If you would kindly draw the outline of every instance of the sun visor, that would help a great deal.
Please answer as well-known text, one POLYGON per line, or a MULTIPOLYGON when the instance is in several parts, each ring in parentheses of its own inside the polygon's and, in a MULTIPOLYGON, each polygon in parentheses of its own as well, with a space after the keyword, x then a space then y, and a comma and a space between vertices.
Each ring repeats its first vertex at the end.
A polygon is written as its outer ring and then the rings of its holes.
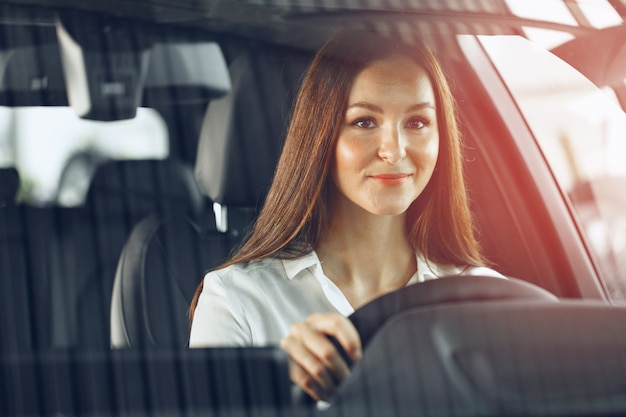
POLYGON ((147 106, 156 106, 164 104, 178 104, 207 103, 212 99, 221 97, 230 91, 231 83, 227 65, 219 45, 214 42, 200 42, 196 43, 156 43, 152 46, 149 65, 145 84, 143 104, 147 106))
POLYGON ((149 63, 150 45, 141 39, 140 32, 133 29, 132 24, 124 21, 92 16, 80 13, 60 13, 56 22, 56 30, 61 52, 61 60, 67 88, 67 95, 69 104, 81 118, 97 120, 117 120, 133 118, 141 101, 149 63))

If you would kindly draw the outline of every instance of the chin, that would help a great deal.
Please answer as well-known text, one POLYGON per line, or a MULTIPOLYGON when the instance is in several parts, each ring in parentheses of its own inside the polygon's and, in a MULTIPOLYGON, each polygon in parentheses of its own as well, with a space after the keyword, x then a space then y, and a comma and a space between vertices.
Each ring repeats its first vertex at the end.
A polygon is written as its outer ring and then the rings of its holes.
POLYGON ((380 216, 399 216, 405 214, 408 209, 409 205, 403 205, 401 206, 397 206, 379 207, 372 210, 369 210, 372 214, 380 216))

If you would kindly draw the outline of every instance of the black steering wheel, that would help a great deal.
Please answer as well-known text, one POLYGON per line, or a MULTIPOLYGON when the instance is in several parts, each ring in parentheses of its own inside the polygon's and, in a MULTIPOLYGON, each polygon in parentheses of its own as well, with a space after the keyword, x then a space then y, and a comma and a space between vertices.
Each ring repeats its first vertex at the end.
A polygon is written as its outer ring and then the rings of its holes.
MULTIPOLYGON (((548 291, 528 282, 512 278, 507 279, 485 276, 448 276, 405 287, 382 296, 372 301, 355 311, 349 318, 356 328, 361 338, 363 350, 385 322, 393 316, 408 309, 423 308, 450 303, 514 300, 531 300, 558 301, 557 297, 548 291)), ((352 365, 347 355, 337 341, 331 337, 332 341, 348 364, 352 365)))
MULTIPOLYGON (((360 336, 363 352, 371 340, 386 322, 397 314, 407 310, 432 307, 438 305, 458 303, 500 301, 511 300, 528 300, 552 302, 559 301, 556 296, 542 288, 523 280, 512 278, 505 279, 496 277, 484 276, 446 276, 405 287, 382 296, 361 307, 348 317, 354 325, 360 336)), ((352 363, 344 349, 334 337, 328 336, 347 364, 351 367, 352 363)), ((298 402, 310 404, 314 401, 302 391, 296 397, 298 402)))

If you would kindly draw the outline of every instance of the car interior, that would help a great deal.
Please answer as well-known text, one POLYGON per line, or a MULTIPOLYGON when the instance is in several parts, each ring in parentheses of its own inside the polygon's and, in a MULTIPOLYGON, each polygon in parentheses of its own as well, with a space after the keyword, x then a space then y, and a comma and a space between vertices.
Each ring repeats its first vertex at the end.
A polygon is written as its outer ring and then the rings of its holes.
MULTIPOLYGON (((165 117, 170 133, 170 155, 164 160, 108 160, 98 165, 91 179, 84 203, 79 207, 33 207, 23 204, 11 208, 18 213, 18 237, 34 247, 28 251, 29 259, 15 266, 23 271, 20 307, 25 318, 41 313, 36 321, 49 322, 50 326, 37 326, 29 344, 42 347, 85 346, 108 347, 111 294, 122 296, 125 287, 137 292, 129 299, 138 300, 149 311, 150 298, 163 302, 162 294, 185 294, 170 307, 176 311, 179 340, 184 339, 186 306, 203 272, 222 263, 244 235, 269 186, 300 78, 313 51, 246 39, 212 40, 215 35, 191 32, 184 43, 179 33, 161 35, 153 42, 150 62, 142 58, 148 40, 138 39, 132 44, 130 37, 156 37, 156 30, 148 25, 141 31, 131 31, 131 22, 112 23, 99 16, 66 13, 53 27, 33 27, 10 26, 10 39, 22 35, 27 46, 17 47, 4 68, 4 105, 69 105, 60 91, 64 91, 59 48, 63 50, 63 43, 40 43, 39 39, 56 39, 55 33, 73 32, 72 25, 90 18, 95 26, 110 27, 105 38, 97 40, 92 32, 83 33, 84 61, 71 65, 84 66, 88 84, 97 85, 99 74, 88 69, 101 63, 110 66, 111 84, 122 83, 131 75, 134 101, 117 101, 91 94, 92 107, 82 118, 101 120, 126 118, 135 113, 139 104, 155 108, 165 117), (26 74, 14 60, 29 54, 32 61, 37 51, 56 65, 24 66, 31 71, 51 71, 57 94, 32 95, 25 78, 18 84, 13 78, 26 74), (162 286, 146 285, 146 279, 162 281, 162 286), (191 69, 216 67, 195 75, 191 69), (146 276, 128 279, 136 270, 146 276), (210 42, 221 47, 203 51, 210 42), (225 58, 210 60, 211 52, 225 58), (37 286, 26 287, 36 276, 37 286), (120 67, 117 60, 134 64, 120 67), (187 64, 183 56, 197 60, 187 64), (202 53, 188 52, 197 47, 202 53), (158 279, 154 275, 172 274, 158 279), (159 291, 154 297, 147 291, 159 291)), ((505 126, 498 126, 498 119, 484 116, 496 111, 478 82, 469 82, 456 87, 467 156, 467 174, 478 231, 488 257, 503 274, 532 282, 560 296, 580 296, 575 283, 566 281, 572 274, 563 258, 556 234, 549 231, 544 208, 515 153, 505 126), (515 188, 524 190, 524 199, 516 200, 515 188)), ((425 20, 420 27, 436 50, 440 49, 451 79, 468 72, 458 47, 447 40, 457 29, 452 21, 442 30, 425 20)), ((480 33, 515 33, 515 29, 481 22, 480 33)), ((131 308, 132 303, 114 298, 114 320, 125 317, 118 309, 131 308)), ((14 15, 30 9, 8 8, 14 15)), ((169 324, 157 318, 160 327, 169 324)), ((89 90, 88 86, 67 86, 89 90)))
MULTIPOLYGON (((461 22, 453 13, 377 14, 341 12, 331 15, 290 11, 279 25, 262 24, 263 12, 238 26, 236 6, 219 3, 202 18, 216 21, 211 30, 202 29, 202 20, 180 8, 125 9, 121 1, 121 16, 85 7, 61 8, 0 3, 0 107, 71 107, 81 119, 108 122, 132 119, 142 107, 156 110, 165 123, 169 140, 166 158, 135 159, 89 158, 89 179, 82 203, 69 207, 53 202, 38 204, 20 200, 20 190, 28 184, 14 165, 0 168, 0 351, 3 375, 0 379, 0 415, 115 415, 119 413, 189 415, 201 410, 217 416, 227 407, 291 407, 293 400, 284 353, 274 347, 251 349, 188 349, 188 305, 205 272, 225 262, 246 236, 269 187, 302 75, 319 44, 335 29, 347 24, 419 33, 439 55, 451 81, 458 105, 470 199, 480 243, 494 268, 512 279, 499 290, 487 284, 476 292, 451 280, 448 289, 434 289, 403 304, 396 299, 379 327, 370 327, 369 351, 334 406, 324 412, 307 405, 306 411, 328 415, 408 415, 405 410, 421 410, 426 415, 551 415, 617 415, 626 410, 623 311, 608 310, 601 284, 580 278, 597 272, 593 262, 571 262, 573 242, 562 237, 579 235, 575 221, 553 219, 572 210, 565 198, 548 205, 542 191, 551 175, 533 169, 510 128, 490 92, 456 40, 457 35, 523 35, 522 26, 533 22, 498 18, 505 14, 494 1, 492 13, 476 12, 461 22), (419 342, 421 354, 409 367, 391 358, 406 357, 419 342), (511 364, 511 357, 536 364, 521 370, 511 364), (566 382, 589 374, 586 387, 566 382), (436 303, 453 304, 458 299, 471 302, 437 309, 436 303), (579 362, 575 371, 565 376, 560 369, 579 362), (590 338, 575 338, 580 331, 590 338), (533 329, 530 339, 523 330, 533 329)), ((373 318, 362 312, 367 327, 381 318, 378 306, 373 318)), ((541 23, 544 28, 565 30, 565 25, 541 23)))

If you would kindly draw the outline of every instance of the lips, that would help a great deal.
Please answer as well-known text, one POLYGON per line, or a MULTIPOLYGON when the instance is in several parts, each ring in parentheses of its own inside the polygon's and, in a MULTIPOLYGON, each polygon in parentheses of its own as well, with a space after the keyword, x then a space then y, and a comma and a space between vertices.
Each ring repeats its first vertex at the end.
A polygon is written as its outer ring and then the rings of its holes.
POLYGON ((371 178, 380 183, 387 186, 394 186, 401 185, 407 180, 411 177, 411 174, 397 173, 399 174, 380 174, 371 176, 371 178))

